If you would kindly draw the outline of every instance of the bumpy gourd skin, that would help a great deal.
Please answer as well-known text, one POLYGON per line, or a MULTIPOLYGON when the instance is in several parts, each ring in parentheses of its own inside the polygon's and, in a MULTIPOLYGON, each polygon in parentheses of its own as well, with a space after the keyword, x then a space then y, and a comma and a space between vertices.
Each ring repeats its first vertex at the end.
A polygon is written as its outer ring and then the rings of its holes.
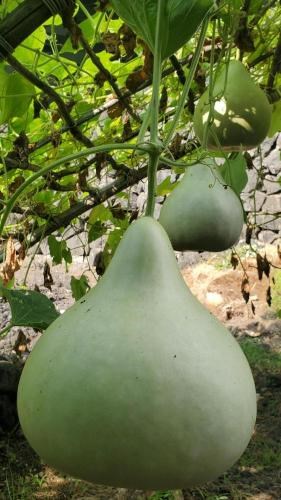
POLYGON ((236 243, 241 233, 244 221, 242 205, 239 199, 232 189, 226 185, 218 170, 213 168, 209 165, 197 164, 187 168, 183 178, 165 201, 161 210, 159 221, 166 231, 175 250, 182 251, 190 250, 195 251, 224 251, 236 243))
POLYGON ((181 276, 168 237, 160 224, 150 217, 144 217, 131 225, 119 246, 105 274, 96 287, 51 325, 36 345, 25 365, 19 387, 18 408, 22 428, 31 445, 44 460, 59 470, 92 482, 132 488, 153 489, 175 488, 200 484, 217 477, 233 464, 244 451, 252 434, 256 413, 256 399, 254 383, 248 364, 239 346, 229 332, 192 295, 181 276))
MULTIPOLYGON (((271 120, 271 107, 265 94, 253 81, 244 66, 240 61, 230 61, 228 69, 225 67, 216 80, 213 91, 214 105, 213 116, 207 134, 206 148, 210 150, 221 150, 231 151, 248 150, 257 146, 265 139, 269 129, 271 120), (227 73, 227 82, 225 85, 227 73)), ((200 99, 196 107, 194 117, 194 130, 201 143, 203 143, 205 130, 210 109, 209 94, 209 89, 207 89, 200 99)))

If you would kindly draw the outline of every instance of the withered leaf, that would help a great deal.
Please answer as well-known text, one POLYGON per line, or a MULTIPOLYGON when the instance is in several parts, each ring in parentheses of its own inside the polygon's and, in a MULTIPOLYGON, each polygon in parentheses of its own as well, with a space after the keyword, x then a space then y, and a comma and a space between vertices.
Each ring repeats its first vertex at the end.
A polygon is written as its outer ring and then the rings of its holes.
POLYGON ((256 257, 257 266, 258 276, 259 280, 262 280, 263 274, 263 257, 258 253, 257 252, 256 257))
POLYGON ((266 294, 266 301, 269 306, 271 306, 272 302, 271 288, 270 285, 267 289, 266 294))
POLYGON ((5 254, 5 260, 0 271, 0 275, 3 281, 4 286, 8 284, 14 277, 15 272, 19 270, 22 264, 23 260, 25 256, 25 252, 22 248, 19 256, 17 253, 12 237, 9 237, 6 245, 5 254))
POLYGON ((258 252, 256 256, 258 274, 259 280, 261 280, 263 276, 263 272, 269 279, 271 267, 270 266, 271 263, 268 260, 266 254, 263 258, 258 252))
POLYGON ((105 47, 106 52, 107 52, 114 55, 109 59, 112 61, 120 59, 120 42, 121 44, 120 38, 118 33, 109 32, 109 31, 102 34, 102 41, 105 47))
POLYGON ((107 78, 104 72, 100 71, 95 75, 94 80, 95 84, 100 88, 102 88, 104 84, 107 80, 107 78))
POLYGON ((256 308, 252 300, 251 303, 251 309, 254 316, 255 314, 256 308))
POLYGON ((277 254, 280 261, 281 259, 281 245, 278 244, 277 247, 277 254))
POLYGON ((125 141, 131 138, 133 132, 131 124, 131 122, 128 116, 127 116, 124 121, 122 135, 122 140, 125 141))
POLYGON ((231 258, 230 262, 234 270, 238 267, 239 263, 239 260, 237 256, 233 251, 231 254, 231 258))
POLYGON ((27 338, 23 331, 20 329, 16 340, 14 345, 13 348, 13 349, 19 357, 20 355, 21 357, 22 353, 29 352, 28 345, 30 342, 29 338, 28 340, 27 338))
POLYGON ((243 298, 247 304, 248 302, 250 297, 249 282, 248 278, 244 277, 241 284, 241 291, 243 298))
POLYGON ((124 110, 124 104, 119 101, 118 101, 108 108, 107 112, 109 117, 112 119, 118 118, 118 117, 122 116, 122 114, 124 110))
POLYGON ((159 111, 160 113, 164 113, 166 110, 168 102, 168 96, 167 87, 165 86, 163 86, 161 93, 161 95, 159 105, 159 111))
POLYGON ((51 287, 54 283, 52 275, 50 269, 49 263, 46 260, 45 262, 43 272, 44 286, 50 290, 51 290, 51 287))
POLYGON ((136 51, 135 53, 136 43, 136 36, 129 26, 125 24, 123 24, 120 28, 118 32, 121 41, 125 50, 127 56, 123 56, 121 59, 122 62, 127 62, 131 60, 137 56, 136 51))
POLYGON ((270 261, 268 261, 267 257, 265 254, 263 261, 263 271, 265 275, 269 278, 271 269, 270 263, 271 265, 270 261))
POLYGON ((253 226, 248 224, 246 228, 246 236, 245 241, 246 239, 246 244, 250 244, 251 242, 252 235, 253 231, 253 226))
POLYGON ((176 133, 171 143, 170 150, 176 160, 177 159, 180 157, 182 149, 182 142, 183 138, 182 137, 179 133, 176 133))
POLYGON ((126 88, 132 92, 135 92, 141 85, 149 79, 149 75, 145 72, 143 68, 133 72, 127 77, 126 82, 126 88))

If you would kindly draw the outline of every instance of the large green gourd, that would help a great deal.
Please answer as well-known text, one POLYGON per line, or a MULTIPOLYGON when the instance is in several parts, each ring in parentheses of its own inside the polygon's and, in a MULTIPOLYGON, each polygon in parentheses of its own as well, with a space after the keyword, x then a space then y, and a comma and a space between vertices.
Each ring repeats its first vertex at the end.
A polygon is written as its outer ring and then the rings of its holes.
MULTIPOLYGON (((215 81, 212 98, 214 99, 214 106, 212 115, 206 137, 206 147, 210 150, 218 150, 235 151, 252 149, 260 144, 265 138, 268 132, 271 120, 271 107, 265 94, 253 81, 242 63, 234 60, 230 62, 227 70, 226 65, 215 81)), ((208 123, 208 119, 210 111, 210 102, 209 89, 207 89, 200 99, 196 107, 194 117, 194 125, 195 133, 203 144, 205 129, 208 123)))
POLYGON ((250 369, 242 351, 232 336, 192 295, 181 276, 168 237, 159 223, 150 217, 144 217, 131 225, 124 236, 105 274, 95 288, 54 322, 43 335, 32 352, 24 368, 19 387, 18 408, 22 428, 31 445, 45 461, 60 470, 88 481, 131 488, 154 489, 175 488, 200 484, 219 476, 238 459, 246 447, 253 431, 256 413, 256 400, 255 389, 250 369))
POLYGON ((174 249, 180 251, 192 250, 197 251, 223 251, 236 243, 241 233, 244 220, 241 202, 233 190, 227 186, 218 169, 214 167, 215 163, 199 164, 188 167, 182 179, 166 200, 161 210, 159 221, 163 226, 168 234, 174 249))
MULTIPOLYGON (((164 18, 165 25, 161 33, 162 49, 162 57, 163 59, 171 55, 186 43, 193 35, 207 14, 214 5, 214 0, 166 0, 164 18)), ((154 54, 155 43, 156 25, 158 0, 111 0, 111 4, 116 12, 147 44, 154 54)))

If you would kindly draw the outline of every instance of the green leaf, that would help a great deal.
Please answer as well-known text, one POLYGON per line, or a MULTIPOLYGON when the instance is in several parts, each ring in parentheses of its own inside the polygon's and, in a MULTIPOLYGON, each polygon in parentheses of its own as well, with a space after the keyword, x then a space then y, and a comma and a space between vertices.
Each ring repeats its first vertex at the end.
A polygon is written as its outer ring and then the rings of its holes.
POLYGON ((274 136, 276 132, 280 132, 281 130, 281 100, 277 101, 279 102, 273 104, 272 114, 270 128, 268 133, 268 137, 272 137, 274 136))
POLYGON ((6 66, 2 65, 0 67, 0 125, 7 122, 14 117, 20 117, 24 115, 28 109, 33 97, 35 93, 34 86, 19 74, 15 72, 8 72, 6 66))
POLYGON ((4 287, 1 287, 2 294, 8 301, 11 309, 12 317, 11 322, 13 326, 21 326, 32 327, 37 329, 44 330, 59 316, 59 314, 54 305, 46 296, 36 291, 26 290, 10 290, 4 287))
POLYGON ((94 223, 94 224, 90 226, 88 233, 88 243, 92 243, 91 242, 96 240, 104 235, 107 229, 103 223, 99 220, 94 223))
MULTIPOLYGON (((207 14, 214 4, 214 0, 199 0, 195 1, 179 0, 166 0, 164 16, 165 24, 162 34, 163 54, 163 59, 171 55, 189 41, 207 14)), ((158 0, 111 0, 113 7, 117 13, 148 45, 153 53, 154 51, 158 0)))
POLYGON ((236 193, 239 197, 239 195, 245 187, 248 181, 247 168, 247 164, 245 159, 243 155, 239 153, 233 158, 229 159, 221 166, 219 170, 225 181, 227 185, 229 185, 236 193))
POLYGON ((90 225, 95 224, 95 222, 100 221, 105 222, 109 220, 112 220, 112 214, 109 208, 107 208, 102 204, 93 208, 89 216, 88 223, 90 225))
POLYGON ((71 280, 70 284, 71 286, 72 296, 76 301, 83 297, 89 290, 90 288, 88 281, 88 278, 84 275, 82 275, 79 280, 73 276, 71 276, 71 280))
POLYGON ((170 193, 177 185, 177 183, 176 182, 172 183, 171 181, 171 177, 169 176, 160 183, 157 187, 157 196, 164 196, 170 193))
POLYGON ((48 238, 48 244, 51 256, 52 256, 53 262, 55 264, 60 264, 64 259, 66 263, 70 264, 72 261, 72 255, 70 250, 67 246, 66 242, 63 240, 59 241, 52 235, 51 234, 48 238))
POLYGON ((44 26, 40 26, 29 36, 28 36, 20 46, 15 49, 14 56, 20 61, 24 61, 24 64, 29 66, 34 64, 34 61, 37 56, 38 52, 43 50, 45 43, 47 35, 44 26))

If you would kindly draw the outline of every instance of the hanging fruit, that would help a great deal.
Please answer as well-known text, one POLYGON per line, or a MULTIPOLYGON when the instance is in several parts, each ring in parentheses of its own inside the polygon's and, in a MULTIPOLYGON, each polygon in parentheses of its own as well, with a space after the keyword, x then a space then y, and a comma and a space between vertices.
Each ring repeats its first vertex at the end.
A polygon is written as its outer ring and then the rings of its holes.
MULTIPOLYGON (((167 0, 165 7, 166 11, 164 16, 165 28, 161 34, 162 41, 163 45, 162 54, 163 59, 171 55, 189 41, 205 17, 214 5, 214 0, 197 0, 190 2, 183 0, 167 0)), ((155 43, 157 10, 158 0, 111 0, 111 4, 116 12, 135 33, 146 42, 152 52, 154 53, 155 43)))
POLYGON ((131 225, 125 234, 108 268, 96 287, 55 321, 46 331, 34 348, 23 370, 18 393, 18 411, 23 430, 31 445, 46 462, 64 472, 88 481, 116 486, 141 489, 170 489, 200 484, 216 478, 232 465, 244 451, 252 434, 256 413, 256 397, 254 383, 246 358, 235 340, 222 324, 207 311, 190 292, 181 275, 169 240, 161 225, 151 217, 143 217, 131 225))
POLYGON ((200 141, 207 149, 212 150, 238 151, 251 149, 257 146, 265 139, 269 129, 271 120, 271 107, 265 94, 253 81, 244 66, 240 61, 233 60, 226 66, 222 70, 215 81, 211 97, 208 88, 201 97, 195 109, 194 120, 194 130, 200 141), (204 144, 204 138, 206 138, 206 143, 204 144), (209 104, 213 102, 212 106, 209 104))
POLYGON ((166 231, 175 250, 182 251, 190 250, 199 251, 223 251, 235 244, 241 233, 244 220, 241 202, 233 190, 227 186, 216 165, 213 161, 208 160, 205 164, 198 164, 188 167, 182 179, 166 200, 161 210, 159 221, 166 231))

